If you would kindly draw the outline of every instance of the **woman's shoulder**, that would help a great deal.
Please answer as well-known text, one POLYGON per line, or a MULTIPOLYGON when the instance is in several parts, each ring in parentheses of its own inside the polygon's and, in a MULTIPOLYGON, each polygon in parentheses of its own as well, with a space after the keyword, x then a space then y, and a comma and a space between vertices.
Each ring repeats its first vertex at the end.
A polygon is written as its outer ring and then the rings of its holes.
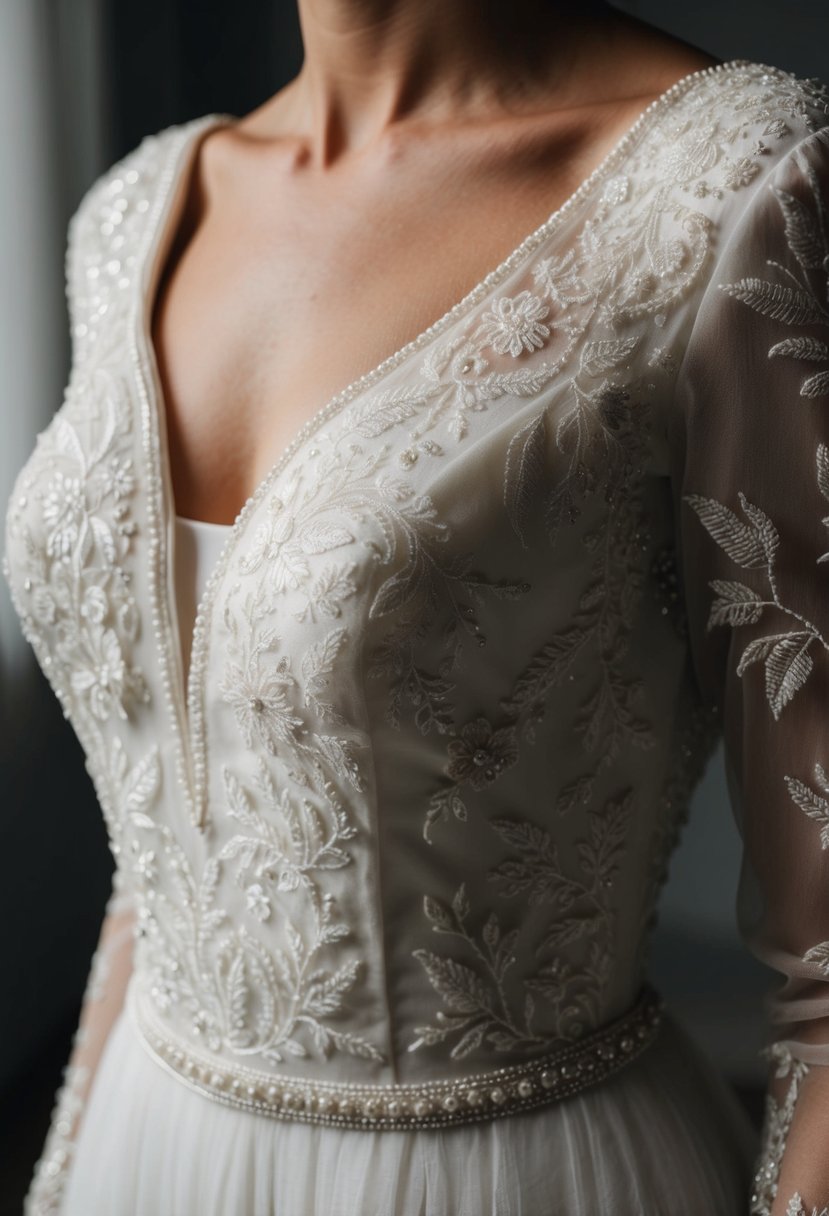
POLYGON ((171 174, 177 151, 185 147, 200 129, 213 127, 231 116, 210 112, 148 132, 101 171, 86 188, 70 217, 68 224, 67 257, 74 248, 101 237, 110 238, 116 231, 126 240, 128 229, 142 223, 141 217, 148 214, 165 183, 167 173, 171 174))
POLYGON ((713 213, 719 211, 715 204, 752 191, 747 190, 804 140, 829 126, 829 85, 818 78, 800 76, 789 70, 747 59, 733 59, 708 67, 681 79, 654 103, 647 150, 650 164, 661 179, 697 204, 710 199, 713 213))
POLYGON ((735 243, 761 245, 782 190, 793 190, 805 173, 829 193, 829 86, 821 80, 748 59, 737 59, 714 64, 684 76, 651 103, 605 170, 598 189, 596 210, 586 223, 581 244, 601 275, 622 256, 617 272, 628 276, 617 320, 668 313, 670 305, 683 303, 690 321, 724 251, 735 243))
POLYGON ((94 312, 114 297, 110 288, 127 285, 148 233, 152 231, 157 209, 174 177, 177 160, 201 127, 210 127, 221 115, 207 114, 146 133, 136 144, 97 175, 82 195, 68 221, 65 248, 65 286, 73 332, 85 340, 92 336, 94 312))

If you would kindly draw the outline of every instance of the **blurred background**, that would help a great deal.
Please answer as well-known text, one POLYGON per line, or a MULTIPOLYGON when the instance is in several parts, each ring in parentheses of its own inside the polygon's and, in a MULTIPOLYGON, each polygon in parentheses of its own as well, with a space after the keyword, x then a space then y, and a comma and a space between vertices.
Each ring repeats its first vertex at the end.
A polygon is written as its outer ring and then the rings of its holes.
MULTIPOLYGON (((229 5, 180 0, 0 0, 0 505, 5 506, 15 475, 59 404, 68 374, 69 338, 64 292, 66 224, 90 182, 149 133, 212 111, 244 115, 278 90, 300 68, 302 49, 295 7, 290 0, 235 0, 229 5)), ((20 633, 4 580, 0 580, 0 957, 0 1216, 16 1216, 43 1140, 79 1013, 81 998, 110 887, 112 858, 79 747, 20 633)), ((762 998, 777 981, 737 940, 733 919, 741 847, 725 792, 720 754, 716 755, 695 797, 665 892, 651 954, 651 975, 684 1022, 717 1062, 759 1123, 765 1070, 757 1054, 764 1035, 762 998)), ((700 0, 677 7, 657 0, 620 0, 617 6, 724 59, 744 57, 829 81, 829 5, 823 0, 700 0)))

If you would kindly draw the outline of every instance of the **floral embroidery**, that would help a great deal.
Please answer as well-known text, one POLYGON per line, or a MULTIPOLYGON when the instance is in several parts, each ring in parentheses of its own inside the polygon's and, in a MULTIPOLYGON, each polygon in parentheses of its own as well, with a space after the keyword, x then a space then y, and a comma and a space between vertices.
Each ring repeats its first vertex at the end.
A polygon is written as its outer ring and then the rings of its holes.
MULTIPOLYGON (((147 807, 129 812, 130 825, 139 833, 131 843, 135 853, 146 855, 145 836, 152 838, 177 882, 171 893, 147 886, 139 911, 138 934, 142 963, 152 978, 150 993, 162 1014, 177 1006, 187 1013, 190 1034, 215 1052, 228 1051, 238 1058, 258 1058, 274 1064, 309 1055, 308 1042, 321 1057, 334 1050, 377 1061, 383 1058, 377 1048, 360 1035, 329 1025, 330 1018, 343 1011, 345 998, 360 975, 360 961, 351 959, 334 970, 319 968, 319 952, 349 935, 349 927, 336 919, 333 898, 320 890, 315 875, 350 863, 341 844, 355 834, 341 807, 332 797, 325 808, 309 796, 300 800, 288 789, 277 790, 263 759, 258 766, 256 789, 270 816, 260 812, 250 791, 225 766, 224 779, 228 813, 240 826, 215 857, 207 859, 199 879, 168 826, 147 815, 147 807), (304 933, 283 915, 284 947, 266 948, 243 924, 235 925, 219 898, 223 867, 228 861, 236 861, 236 883, 246 894, 246 910, 258 924, 269 920, 278 893, 303 893, 310 917, 303 917, 304 933)), ((160 777, 157 752, 146 759, 157 781, 160 777)))
MULTIPOLYGON (((743 581, 714 578, 709 584, 716 594, 705 631, 724 625, 733 629, 761 623, 773 607, 793 624, 787 631, 763 633, 746 644, 735 670, 740 677, 752 663, 764 663, 766 700, 776 722, 803 687, 814 668, 813 651, 829 650, 829 643, 818 626, 780 596, 775 563, 781 541, 777 529, 761 508, 737 491, 744 520, 719 501, 695 493, 684 496, 711 536, 732 561, 746 570, 764 570, 768 597, 743 581)), ((812 207, 774 183, 770 187, 781 210, 786 242, 794 262, 787 266, 769 258, 766 264, 779 272, 778 282, 750 276, 729 284, 719 284, 721 290, 763 316, 790 326, 829 326, 829 313, 809 274, 829 269, 829 231, 825 206, 815 172, 798 148, 793 157, 812 193, 812 207)), ((755 1174, 751 1211, 758 1216, 770 1216, 778 1186, 779 1173, 801 1083, 809 1068, 804 1062, 794 1060, 788 1047, 776 1042, 766 1052, 777 1061, 776 1077, 792 1076, 790 1086, 780 1107, 768 1094, 763 1142, 755 1174)), ((786 774, 783 779, 794 803, 820 826, 821 849, 829 848, 829 780, 821 763, 814 763, 814 777, 820 793, 799 778, 786 774)), ((770 359, 788 358, 811 364, 829 361, 829 346, 811 335, 796 335, 777 342, 767 351, 770 359)), ((829 396, 829 371, 812 371, 801 383, 800 396, 808 399, 829 396)), ((803 962, 814 963, 825 976, 829 976, 829 943, 823 941, 804 952, 803 962)), ((819 443, 816 454, 818 492, 829 500, 826 446, 819 443)), ((787 1207, 788 1216, 807 1216, 800 1193, 794 1193, 787 1207)))
POLYGON ((733 627, 760 622, 765 608, 774 607, 797 623, 799 627, 784 632, 768 634, 747 643, 737 666, 737 674, 741 676, 752 663, 764 662, 766 698, 776 720, 806 681, 814 665, 810 651, 814 644, 829 650, 829 644, 818 628, 795 609, 784 604, 779 595, 774 570, 775 554, 779 545, 779 536, 771 520, 739 490, 738 495, 747 523, 742 522, 726 505, 697 494, 685 495, 686 500, 697 513, 707 530, 733 561, 746 569, 761 568, 765 570, 771 598, 765 599, 751 587, 739 581, 716 579, 710 582, 718 597, 712 604, 707 630, 721 624, 733 627))
POLYGON ((726 187, 733 190, 738 189, 749 184, 757 175, 760 171, 760 166, 752 159, 748 157, 741 157, 736 161, 728 164, 723 175, 723 182, 726 187))
POLYGON ((775 1075, 778 1079, 790 1076, 790 1083, 782 1102, 778 1105, 770 1093, 766 1094, 762 1144, 756 1165, 752 1190, 750 1216, 770 1216, 778 1188, 779 1175, 788 1136, 802 1083, 809 1071, 809 1066, 802 1061, 794 1059, 789 1049, 782 1043, 776 1042, 764 1049, 764 1054, 771 1060, 776 1062, 775 1075))
MULTIPOLYGON (((578 225, 547 226, 470 299, 359 388, 323 410, 240 520, 204 606, 191 681, 193 783, 211 814, 195 839, 169 771, 184 749, 155 718, 164 699, 184 719, 170 665, 163 513, 157 509, 162 462, 143 365, 128 381, 122 371, 128 286, 137 260, 144 267, 189 132, 144 145, 146 156, 107 175, 74 228, 72 309, 78 369, 63 410, 21 481, 10 519, 14 583, 22 618, 80 736, 103 801, 122 879, 135 895, 139 928, 136 972, 163 1025, 217 1053, 240 1085, 244 1060, 279 1064, 339 1054, 343 1074, 395 1063, 373 1040, 381 1025, 393 1047, 396 981, 443 1005, 420 1026, 396 1025, 396 1040, 453 1057, 519 1054, 556 1038, 576 1038, 602 1015, 612 982, 630 960, 617 932, 619 874, 646 874, 642 911, 670 850, 699 752, 696 735, 676 749, 661 726, 658 682, 636 664, 637 627, 663 626, 651 590, 675 605, 677 630, 661 632, 669 662, 684 646, 673 559, 649 494, 662 475, 663 439, 650 414, 677 367, 670 320, 703 280, 722 212, 711 199, 749 187, 773 144, 827 112, 817 94, 781 74, 729 69, 728 77, 706 76, 670 106, 670 121, 645 123, 613 167, 578 198, 578 225), (424 933, 439 931, 446 953, 379 941, 388 892, 374 858, 385 815, 436 829, 424 933), (575 744, 548 805, 535 810, 512 795, 535 763, 551 709, 575 744), (632 748, 656 746, 654 764, 671 768, 657 797, 633 817, 638 789, 628 789, 632 748), (389 800, 382 741, 424 758, 405 807, 389 800), (562 602, 548 572, 572 577, 572 597, 562 602), (367 882, 364 915, 349 884, 367 882), (158 747, 132 754, 153 728, 158 747), (470 865, 470 839, 490 850, 470 865), (386 949, 398 973, 386 987, 386 949)), ((807 361, 806 398, 822 393, 824 344, 801 337, 772 356, 807 361)), ((738 547, 774 545, 772 530, 745 507, 738 547)), ((746 287, 770 311, 807 307, 799 296, 746 287)), ((792 239, 807 261, 815 257, 808 223, 789 205, 792 239)), ((792 787, 823 830, 819 773, 816 789, 792 787)), ((740 596, 728 619, 769 608, 740 596)), ((821 493, 829 500, 826 449, 817 450, 821 493)))
MULTIPOLYGON (((762 661, 765 667, 767 700, 776 720, 808 678, 813 666, 812 650, 815 644, 829 650, 829 644, 815 625, 780 599, 773 565, 780 538, 771 520, 739 490, 738 495, 746 523, 723 504, 700 495, 685 495, 712 537, 734 562, 746 569, 765 569, 771 598, 767 600, 743 582, 717 579, 710 584, 718 596, 712 606, 707 629, 720 625, 737 626, 759 623, 765 609, 773 606, 801 626, 782 633, 766 635, 746 645, 736 671, 740 676, 751 663, 762 661)), ((771 187, 781 209, 787 243, 800 269, 800 280, 791 269, 769 260, 791 283, 775 283, 753 277, 719 287, 760 314, 789 325, 829 325, 829 311, 820 299, 806 272, 829 266, 829 231, 817 181, 807 161, 800 159, 800 166, 811 187, 816 214, 789 192, 775 185, 771 187)), ((769 358, 788 357, 810 362, 829 359, 829 349, 824 342, 807 336, 782 340, 769 349, 769 358)), ((829 370, 809 375, 801 384, 800 395, 808 398, 829 395, 829 370)), ((826 449, 821 443, 817 451, 818 488, 823 496, 829 498, 826 449)))
POLYGON ((38 439, 37 451, 42 477, 22 474, 7 519, 7 538, 21 562, 17 580, 11 584, 12 596, 25 632, 85 750, 108 826, 112 851, 118 859, 121 824, 115 812, 119 785, 110 765, 119 757, 120 742, 110 734, 116 722, 132 723, 140 707, 151 704, 150 689, 133 653, 141 637, 140 616, 128 569, 136 531, 131 508, 136 489, 132 458, 132 427, 117 373, 91 359, 84 365, 75 364, 62 409, 38 439))
POLYGON ((819 1213, 816 1206, 812 1208, 811 1215, 804 1206, 799 1192, 795 1192, 787 1205, 786 1216, 829 1216, 829 1207, 823 1206, 819 1213))
MULTIPOLYGON (((573 725, 588 753, 598 752, 592 774, 581 785, 580 797, 586 800, 600 771, 614 762, 624 743, 645 749, 654 746, 653 728, 636 710, 642 687, 625 673, 625 658, 644 579, 641 554, 646 550, 647 525, 639 490, 650 423, 643 408, 634 421, 630 410, 623 408, 627 395, 610 394, 598 412, 599 441, 604 457, 595 476, 586 476, 570 497, 577 520, 584 497, 602 490, 605 503, 614 504, 583 537, 585 548, 592 554, 589 581, 565 627, 557 631, 549 643, 536 652, 515 679, 512 689, 499 701, 501 716, 493 726, 483 715, 461 727, 458 738, 449 724, 448 762, 444 770, 449 779, 431 796, 423 833, 428 841, 434 823, 448 818, 465 819, 468 811, 460 787, 466 783, 475 791, 482 790, 517 760, 516 745, 521 734, 533 743, 551 691, 570 679, 588 652, 595 658, 597 673, 577 707, 573 725), (495 740, 492 759, 485 763, 481 748, 479 771, 472 780, 466 759, 473 760, 469 741, 495 740)), ((522 445, 522 460, 529 465, 537 458, 527 453, 545 427, 542 414, 512 440, 509 448, 522 445)), ((560 793, 560 805, 568 805, 570 790, 560 793)), ((515 531, 517 507, 511 506, 515 531)))
POLYGON ((273 754, 278 742, 292 743, 296 728, 302 726, 302 719, 292 712, 289 699, 289 690, 296 687, 296 681, 290 673, 290 659, 284 655, 278 662, 263 666, 264 655, 279 642, 275 635, 269 633, 265 638, 259 638, 244 657, 243 665, 227 662, 220 691, 233 709, 247 748, 254 749, 258 744, 273 754))
POLYGON ((549 326, 543 323, 550 310, 538 297, 526 290, 513 297, 503 297, 496 299, 482 317, 476 336, 498 354, 509 354, 515 359, 525 351, 530 352, 542 348, 551 331, 549 326))
POLYGON ((448 747, 449 760, 447 771, 450 778, 459 782, 469 782, 473 789, 480 790, 493 781, 499 772, 515 763, 518 756, 514 727, 508 726, 495 731, 484 717, 480 716, 461 729, 459 738, 451 740, 448 747))

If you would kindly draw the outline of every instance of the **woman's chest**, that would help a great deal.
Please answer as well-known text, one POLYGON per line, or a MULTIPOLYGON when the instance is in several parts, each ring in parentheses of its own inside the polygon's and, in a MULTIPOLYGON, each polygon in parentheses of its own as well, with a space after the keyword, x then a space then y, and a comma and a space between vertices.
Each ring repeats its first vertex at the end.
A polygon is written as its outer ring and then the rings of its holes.
MULTIPOLYGON (((152 336, 166 414, 172 476, 178 510, 191 517, 227 523, 301 428, 330 399, 415 339, 443 317, 548 218, 556 202, 563 202, 602 150, 602 127, 590 134, 584 124, 554 137, 536 138, 508 155, 471 140, 465 158, 453 153, 451 142, 439 148, 391 149, 378 163, 357 173, 310 181, 287 165, 264 167, 233 159, 219 166, 197 153, 162 238, 157 290, 151 290, 152 336), (205 205, 211 190, 219 196, 205 205)), ((537 343, 520 344, 521 355, 537 349, 537 343)), ((551 311, 538 302, 538 320, 551 311)), ((538 325, 537 340, 551 334, 538 325)), ((212 152, 209 134, 202 151, 212 152)))

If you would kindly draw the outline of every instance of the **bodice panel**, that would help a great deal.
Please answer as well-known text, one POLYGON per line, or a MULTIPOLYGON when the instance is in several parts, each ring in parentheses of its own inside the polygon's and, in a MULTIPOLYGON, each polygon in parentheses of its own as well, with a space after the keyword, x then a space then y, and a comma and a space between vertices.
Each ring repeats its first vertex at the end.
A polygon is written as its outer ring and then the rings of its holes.
POLYGON ((228 116, 209 115, 150 136, 90 188, 71 224, 67 268, 74 351, 67 396, 18 479, 7 514, 7 573, 23 626, 85 749, 123 879, 138 901, 135 995, 159 1026, 227 1068, 344 1083, 428 1081, 531 1060, 623 1013, 640 989, 659 887, 693 787, 721 732, 719 707, 689 628, 683 525, 676 511, 685 432, 676 397, 686 354, 715 270, 769 185, 826 120, 822 90, 779 70, 738 61, 688 76, 653 105, 571 199, 441 320, 328 402, 295 437, 229 529, 204 530, 197 543, 174 513, 161 391, 148 333, 148 307, 188 156, 199 133, 228 116))

